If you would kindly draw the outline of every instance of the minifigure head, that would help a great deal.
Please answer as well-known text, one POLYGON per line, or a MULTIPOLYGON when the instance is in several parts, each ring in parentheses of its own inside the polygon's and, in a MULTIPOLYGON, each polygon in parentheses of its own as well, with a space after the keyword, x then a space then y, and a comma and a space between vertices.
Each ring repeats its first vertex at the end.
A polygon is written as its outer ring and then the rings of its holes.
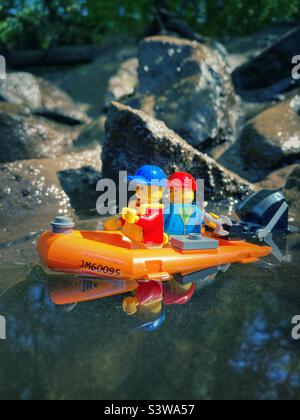
POLYGON ((150 186, 139 184, 136 187, 136 195, 137 199, 139 199, 142 204, 157 204, 162 200, 163 194, 163 190, 161 187, 155 186, 150 186))
POLYGON ((158 166, 147 165, 142 167, 138 170, 134 176, 129 176, 128 181, 136 183, 136 196, 142 203, 147 204, 151 203, 154 204, 158 204, 162 200, 163 194, 163 189, 168 187, 167 178, 164 172, 158 166))
POLYGON ((169 187, 171 192, 170 199, 173 204, 192 204, 195 199, 195 194, 197 190, 197 184, 195 178, 191 175, 187 173, 183 172, 177 172, 170 177, 169 182, 169 187))

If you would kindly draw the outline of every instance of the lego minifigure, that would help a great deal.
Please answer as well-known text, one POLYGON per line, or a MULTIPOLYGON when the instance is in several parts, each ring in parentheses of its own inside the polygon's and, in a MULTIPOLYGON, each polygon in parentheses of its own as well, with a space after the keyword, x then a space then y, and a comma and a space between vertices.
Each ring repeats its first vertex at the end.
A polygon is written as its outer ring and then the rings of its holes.
POLYGON ((144 282, 140 282, 136 291, 135 296, 125 298, 123 302, 123 308, 124 312, 128 315, 134 315, 139 311, 149 312, 153 314, 158 314, 162 311, 163 289, 161 282, 153 281, 148 281, 144 282))
POLYGON ((168 305, 182 305, 188 303, 194 295, 196 288, 195 284, 191 283, 183 285, 174 279, 170 281, 162 283, 157 281, 152 281, 140 282, 134 296, 126 297, 123 302, 123 310, 128 316, 134 315, 138 312, 143 314, 149 313, 157 315, 160 314, 163 308, 163 304, 168 305))
MULTIPOLYGON (((207 225, 214 228, 216 233, 222 236, 228 235, 228 232, 223 229, 224 218, 218 218, 217 216, 206 213, 194 204, 195 199, 195 195, 197 191, 197 183, 193 176, 184 172, 177 172, 169 178, 170 198, 171 202, 169 212, 166 212, 165 217, 165 230, 168 235, 183 235, 188 236, 193 234, 202 235, 202 225, 207 225)), ((230 221, 227 217, 226 222, 230 223, 230 221)))
POLYGON ((166 305, 183 305, 189 302, 192 298, 194 294, 197 286, 193 283, 189 283, 184 285, 178 282, 178 281, 174 279, 170 281, 163 284, 163 303, 166 305))
POLYGON ((177 172, 169 178, 170 198, 170 208, 165 217, 165 230, 168 235, 188 235, 194 233, 201 234, 201 226, 204 222, 204 212, 199 209, 194 203, 195 198, 195 194, 197 190, 197 184, 194 178, 190 174, 182 172, 177 172))
POLYGON ((166 176, 162 170, 157 166, 144 166, 138 170, 134 176, 128 177, 128 181, 136 183, 136 198, 135 207, 130 203, 130 207, 122 209, 122 215, 121 222, 123 233, 131 239, 146 248, 157 248, 162 247, 164 240, 164 228, 163 205, 161 204, 163 193, 163 188, 167 188, 167 181, 166 176))

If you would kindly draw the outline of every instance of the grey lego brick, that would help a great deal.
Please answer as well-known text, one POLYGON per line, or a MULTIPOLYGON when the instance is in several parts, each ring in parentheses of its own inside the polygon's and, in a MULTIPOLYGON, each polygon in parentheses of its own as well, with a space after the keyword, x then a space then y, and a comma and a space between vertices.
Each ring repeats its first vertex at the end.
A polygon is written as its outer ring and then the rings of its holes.
POLYGON ((171 239, 171 245, 175 248, 182 250, 208 250, 217 249, 219 246, 219 241, 199 235, 191 235, 190 237, 184 236, 172 236, 171 239))

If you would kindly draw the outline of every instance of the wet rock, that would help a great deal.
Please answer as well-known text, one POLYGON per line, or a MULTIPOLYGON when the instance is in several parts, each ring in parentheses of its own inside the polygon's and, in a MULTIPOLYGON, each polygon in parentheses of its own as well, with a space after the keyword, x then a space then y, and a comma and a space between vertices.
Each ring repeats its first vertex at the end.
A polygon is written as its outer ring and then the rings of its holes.
POLYGON ((106 104, 109 105, 111 101, 123 99, 124 97, 129 96, 133 94, 138 84, 138 58, 132 58, 125 61, 120 67, 117 73, 109 80, 109 84, 106 99, 106 104))
POLYGON ((286 91, 296 84, 291 75, 293 67, 291 61, 293 57, 299 55, 300 33, 300 28, 298 27, 287 34, 278 42, 254 59, 235 70, 233 74, 234 85, 241 91, 256 91, 256 99, 261 100, 272 99, 282 92, 286 91))
POLYGON ((71 150, 74 139, 78 134, 75 128, 67 127, 47 120, 43 118, 30 115, 26 116, 2 111, 0 109, 0 162, 10 162, 20 160, 57 157, 71 150))
POLYGON ((132 172, 142 165, 147 164, 153 164, 161 166, 168 175, 178 170, 183 170, 191 173, 197 178, 205 180, 206 189, 210 200, 219 200, 233 197, 240 198, 254 189, 251 185, 234 174, 228 171, 209 157, 196 150, 174 132, 166 127, 166 125, 143 112, 117 103, 112 103, 109 112, 106 124, 106 139, 103 149, 103 176, 118 180, 120 170, 132 172))
POLYGON ((108 88, 110 79, 117 73, 123 62, 137 55, 136 39, 124 38, 119 36, 115 38, 111 37, 101 45, 101 53, 92 64, 81 66, 66 73, 61 84, 62 89, 66 91, 76 101, 85 103, 89 105, 89 114, 96 118, 100 115, 103 110, 107 105, 106 101, 108 88))
POLYGON ((36 109, 41 107, 42 101, 42 96, 39 85, 38 79, 33 75, 29 73, 18 72, 16 73, 8 73, 5 81, 0 82, 0 95, 1 99, 13 104, 27 107, 32 110, 32 109, 36 109))
POLYGON ((250 121, 243 131, 241 138, 241 151, 246 161, 250 166, 268 170, 296 160, 300 158, 300 118, 295 109, 295 97, 294 99, 285 101, 271 108, 266 110, 250 121))
POLYGON ((62 90, 53 84, 41 78, 35 76, 29 73, 21 72, 7 74, 6 80, 0 83, 0 98, 12 104, 27 107, 33 112, 54 120, 72 125, 86 123, 90 121, 86 114, 86 109, 83 105, 77 104, 62 90))
POLYGON ((300 165, 298 164, 290 175, 285 186, 285 194, 287 199, 289 203, 292 207, 293 209, 298 211, 297 215, 299 220, 300 200, 300 165))
POLYGON ((82 148, 103 144, 105 135, 105 126, 106 116, 102 114, 102 116, 98 118, 94 121, 84 127, 79 136, 75 141, 74 144, 75 147, 82 148))
POLYGON ((298 26, 297 24, 285 23, 278 23, 267 27, 256 33, 247 35, 230 37, 232 36, 223 37, 220 41, 225 47, 227 51, 227 59, 233 70, 239 67, 246 63, 248 63, 259 56, 263 53, 268 50, 298 26))
POLYGON ((292 110, 299 116, 300 116, 300 94, 297 94, 292 100, 290 105, 292 110))
MULTIPOLYGON (((68 171, 76 171, 74 182, 78 191, 84 191, 85 200, 88 196, 86 177, 87 170, 97 172, 101 170, 101 166, 99 158, 100 148, 90 151, 70 154, 59 159, 33 160, 2 164, 0 166, 0 182, 1 186, 0 197, 0 222, 1 242, 0 247, 5 247, 12 241, 19 241, 34 232, 38 232, 48 227, 51 220, 57 215, 69 214, 73 218, 75 214, 70 202, 76 203, 75 197, 70 194, 71 201, 69 195, 72 185, 68 171), (63 188, 66 184, 65 180, 67 175, 69 176, 67 193, 63 188), (79 189, 82 182, 82 190, 79 189)), ((95 189, 90 193, 95 195, 95 189)), ((79 195, 78 200, 83 200, 79 195)))
POLYGON ((69 202, 68 196, 63 192, 58 178, 57 173, 62 167, 62 161, 43 160, 39 161, 22 161, 0 166, 0 177, 3 188, 0 197, 0 216, 1 242, 15 240, 31 232, 36 232, 44 227, 46 228, 53 217, 57 214, 65 214, 74 215, 69 202))
POLYGON ((96 207, 96 202, 99 195, 96 190, 97 183, 101 178, 101 169, 100 161, 96 166, 97 158, 101 152, 99 148, 95 148, 90 153, 91 164, 76 168, 67 169, 59 172, 58 175, 63 189, 69 197, 72 208, 79 213, 87 211, 95 211, 96 207))
POLYGON ((267 171, 266 168, 261 169, 251 167, 245 160, 242 156, 242 151, 240 138, 237 142, 228 149, 220 156, 217 157, 218 163, 225 167, 229 169, 243 178, 252 183, 257 183, 265 178, 270 172, 270 170, 267 171))
POLYGON ((49 82, 43 79, 39 79, 39 83, 42 96, 42 103, 40 109, 35 110, 37 113, 54 120, 60 122, 67 124, 74 125, 85 123, 89 123, 90 119, 86 113, 87 107, 84 105, 76 103, 62 90, 58 88, 49 82))
POLYGON ((234 98, 231 80, 226 64, 221 54, 204 45, 187 40, 165 36, 147 38, 141 42, 139 50, 139 79, 140 83, 139 94, 125 104, 144 111, 156 118, 163 121, 171 128, 187 140, 190 144, 199 149, 207 148, 232 138, 235 124, 235 116, 233 110, 234 98))
POLYGON ((270 174, 257 184, 257 188, 260 189, 265 189, 280 190, 284 189, 288 180, 290 176, 298 165, 297 164, 293 164, 271 172, 270 174))
POLYGON ((29 108, 25 106, 14 104, 6 102, 1 102, 0 100, 0 112, 8 113, 12 114, 16 114, 25 116, 29 116, 31 113, 29 108))
POLYGON ((201 64, 205 58, 205 52, 199 43, 173 37, 161 36, 147 38, 140 43, 139 52, 139 71, 140 89, 141 93, 149 93, 158 94, 169 88, 173 85, 179 83, 183 79, 198 75, 201 70, 201 64))

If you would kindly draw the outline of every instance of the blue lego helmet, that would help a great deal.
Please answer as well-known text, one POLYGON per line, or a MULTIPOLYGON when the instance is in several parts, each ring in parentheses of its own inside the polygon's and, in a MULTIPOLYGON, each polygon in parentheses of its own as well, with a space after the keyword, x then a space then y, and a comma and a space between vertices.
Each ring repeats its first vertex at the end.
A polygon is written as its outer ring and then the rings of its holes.
POLYGON ((166 175, 162 169, 156 166, 150 165, 146 165, 137 170, 136 174, 133 176, 129 176, 128 179, 129 182, 132 181, 136 182, 138 184, 150 186, 153 185, 159 186, 165 188, 167 188, 168 184, 166 175))

